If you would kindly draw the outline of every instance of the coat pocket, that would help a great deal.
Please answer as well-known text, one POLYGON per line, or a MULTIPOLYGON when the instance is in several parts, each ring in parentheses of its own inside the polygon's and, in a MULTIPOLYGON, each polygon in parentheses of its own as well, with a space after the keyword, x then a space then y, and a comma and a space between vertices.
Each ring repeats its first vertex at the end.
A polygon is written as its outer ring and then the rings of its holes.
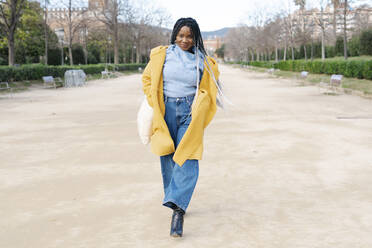
POLYGON ((208 111, 209 105, 211 100, 207 91, 205 90, 200 90, 196 100, 195 105, 192 110, 194 112, 197 114, 201 114, 198 112, 203 112, 202 115, 207 109, 208 111))

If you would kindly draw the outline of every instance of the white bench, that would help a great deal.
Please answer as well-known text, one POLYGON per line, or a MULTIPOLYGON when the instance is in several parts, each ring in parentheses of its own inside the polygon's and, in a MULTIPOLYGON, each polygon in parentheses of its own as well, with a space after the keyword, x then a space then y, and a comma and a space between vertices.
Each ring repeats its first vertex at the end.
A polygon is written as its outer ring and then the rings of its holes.
POLYGON ((330 82, 328 84, 323 82, 320 82, 319 85, 319 93, 320 91, 320 87, 324 87, 331 91, 331 93, 336 93, 338 88, 342 88, 342 81, 343 75, 333 74, 332 76, 331 74, 330 82))
POLYGON ((344 76, 340 75, 334 74, 331 76, 330 83, 330 87, 342 87, 342 77, 344 76))
POLYGON ((308 75, 308 72, 306 71, 302 71, 301 74, 301 78, 306 79, 308 75))
POLYGON ((0 82, 0 90, 5 90, 10 91, 10 96, 13 97, 12 90, 14 90, 10 87, 8 82, 0 82))
POLYGON ((49 84, 56 89, 57 88, 56 83, 56 82, 63 83, 62 79, 58 77, 54 78, 52 77, 54 76, 44 76, 42 77, 44 84, 44 88, 47 88, 48 83, 49 84))
POLYGON ((267 70, 268 73, 273 74, 275 71, 275 69, 273 68, 271 68, 267 70))
POLYGON ((114 75, 113 74, 113 73, 109 71, 106 69, 105 70, 101 72, 101 79, 105 78, 109 78, 114 75))

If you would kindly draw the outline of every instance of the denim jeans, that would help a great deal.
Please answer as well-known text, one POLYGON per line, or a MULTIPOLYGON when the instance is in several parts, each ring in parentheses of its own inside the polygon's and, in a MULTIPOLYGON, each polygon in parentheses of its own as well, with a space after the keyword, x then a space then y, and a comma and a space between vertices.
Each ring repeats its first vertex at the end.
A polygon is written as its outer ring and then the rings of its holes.
MULTIPOLYGON (((188 206, 192 196, 199 174, 199 167, 198 160, 186 160, 182 167, 175 163, 172 158, 173 158, 174 153, 160 157, 163 182, 165 196, 163 201, 163 205, 172 208, 176 205, 186 212, 188 206)), ((164 118, 167 124, 167 125, 176 148, 178 146, 191 121, 191 106, 194 96, 195 95, 183 97, 170 97, 164 96, 165 110, 165 114, 164 118)))

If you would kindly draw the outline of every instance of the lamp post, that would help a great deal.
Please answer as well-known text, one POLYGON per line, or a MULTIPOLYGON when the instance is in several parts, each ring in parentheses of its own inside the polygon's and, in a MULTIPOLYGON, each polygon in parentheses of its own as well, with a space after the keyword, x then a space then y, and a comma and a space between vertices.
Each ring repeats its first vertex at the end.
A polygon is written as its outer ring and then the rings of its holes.
POLYGON ((61 49, 61 65, 64 65, 64 54, 63 50, 64 40, 64 29, 62 28, 58 28, 60 29, 55 29, 55 32, 59 41, 61 49))
POLYGON ((133 46, 132 55, 132 63, 136 62, 135 61, 134 54, 135 56, 136 50, 136 45, 133 46))

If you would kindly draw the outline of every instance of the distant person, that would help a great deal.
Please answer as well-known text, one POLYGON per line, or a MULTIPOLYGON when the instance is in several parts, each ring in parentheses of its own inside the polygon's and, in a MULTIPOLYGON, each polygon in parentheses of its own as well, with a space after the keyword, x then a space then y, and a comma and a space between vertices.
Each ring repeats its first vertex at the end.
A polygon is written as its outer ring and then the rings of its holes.
POLYGON ((209 124, 216 112, 216 98, 218 90, 218 79, 219 73, 217 64, 213 58, 207 56, 198 24, 193 18, 180 18, 174 25, 169 46, 161 46, 151 49, 150 60, 143 73, 142 79, 144 92, 150 105, 154 112, 151 142, 151 151, 160 156, 161 168, 165 196, 162 205, 173 209, 171 224, 170 235, 174 237, 181 237, 183 233, 183 218, 192 196, 199 174, 199 161, 202 157, 204 128, 209 124))

